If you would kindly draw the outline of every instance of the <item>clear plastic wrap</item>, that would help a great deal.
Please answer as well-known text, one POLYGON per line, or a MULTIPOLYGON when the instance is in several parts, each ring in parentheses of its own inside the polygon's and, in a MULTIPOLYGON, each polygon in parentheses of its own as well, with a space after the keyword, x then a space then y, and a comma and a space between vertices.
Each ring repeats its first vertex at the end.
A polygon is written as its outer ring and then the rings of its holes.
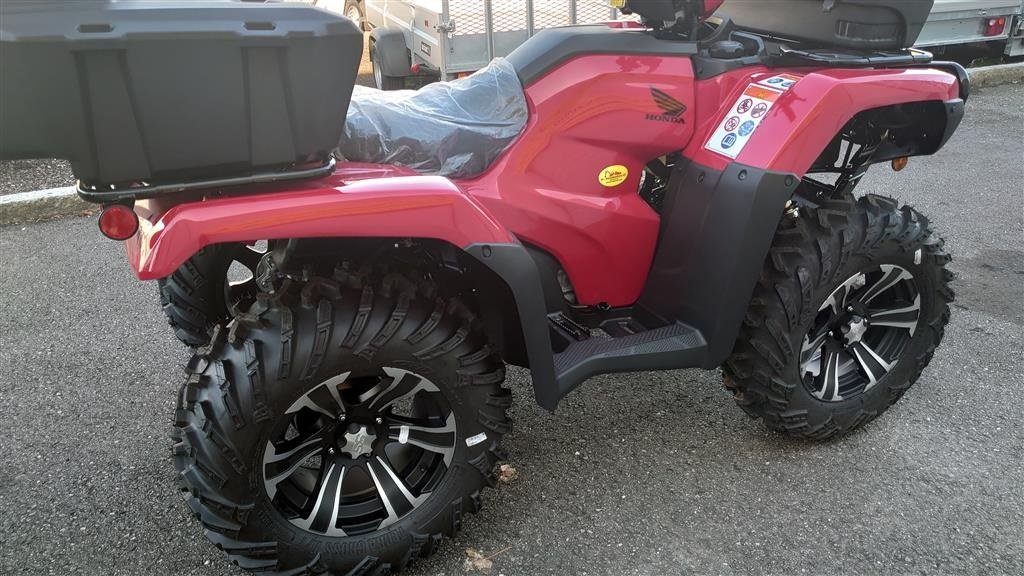
POLYGON ((423 173, 458 178, 472 177, 483 172, 521 132, 527 120, 528 109, 522 87, 513 66, 501 57, 470 76, 456 81, 429 84, 419 90, 385 91, 356 86, 348 110, 346 126, 338 148, 339 155, 350 161, 403 165, 423 173))

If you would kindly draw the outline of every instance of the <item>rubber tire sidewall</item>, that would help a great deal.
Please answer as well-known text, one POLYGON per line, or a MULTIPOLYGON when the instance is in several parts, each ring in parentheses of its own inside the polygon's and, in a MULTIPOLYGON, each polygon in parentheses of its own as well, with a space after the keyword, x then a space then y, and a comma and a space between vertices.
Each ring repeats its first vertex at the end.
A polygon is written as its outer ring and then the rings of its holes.
POLYGON ((871 421, 895 403, 918 378, 941 341, 949 315, 948 304, 955 296, 947 284, 953 276, 944 268, 951 258, 943 251, 943 241, 930 231, 928 220, 908 206, 901 207, 891 199, 870 195, 857 200, 848 194, 826 200, 816 209, 807 209, 794 221, 788 215, 780 224, 755 291, 734 351, 723 367, 727 387, 733 391, 737 403, 752 417, 761 417, 769 428, 797 437, 820 439, 840 436, 871 421), (847 278, 882 264, 896 264, 910 272, 921 296, 921 311, 916 332, 893 368, 870 389, 842 401, 831 402, 815 398, 801 378, 799 353, 805 336, 825 299, 847 278))
POLYGON ((371 56, 371 63, 375 85, 379 90, 386 91, 393 91, 405 89, 405 78, 386 75, 383 71, 378 49, 372 41, 370 46, 371 56))
POLYGON ((321 569, 344 573, 361 563, 399 568, 430 549, 441 534, 453 535, 460 528, 463 512, 476 512, 482 487, 493 484, 498 442, 511 426, 504 412, 512 401, 507 389, 501 387, 505 370, 470 318, 459 316, 456 305, 415 303, 395 335, 372 355, 372 364, 356 355, 389 318, 392 301, 377 295, 361 340, 351 347, 339 346, 362 300, 358 291, 345 291, 336 299, 322 297, 307 305, 267 305, 264 295, 244 323, 237 318, 228 329, 216 329, 210 345, 200 350, 188 367, 192 373, 182 392, 176 432, 189 443, 176 450, 187 457, 175 459, 185 485, 196 498, 205 496, 228 507, 192 504, 208 528, 237 522, 239 527, 226 536, 214 529, 207 534, 237 561, 248 562, 260 544, 274 547, 278 570, 296 569, 313 562, 321 569), (421 374, 443 390, 457 421, 456 450, 447 473, 426 501, 384 531, 344 538, 322 537, 294 526, 277 510, 266 494, 262 470, 264 449, 276 422, 299 397, 333 375, 370 366, 392 366, 421 374), (406 338, 440 309, 447 311, 423 339, 412 342, 406 338), (464 333, 458 346, 434 358, 423 358, 425 350, 435 349, 464 333), (329 325, 321 364, 311 370, 319 336, 329 325), (468 447, 466 438, 485 433, 487 439, 468 447), (282 350, 287 349, 291 363, 283 376, 282 350), (284 308, 290 318, 291 331, 282 330, 284 308), (281 338, 286 332, 292 335, 288 345, 281 338), (225 523, 221 509, 226 509, 229 520, 225 523), (219 481, 206 482, 212 473, 219 481))

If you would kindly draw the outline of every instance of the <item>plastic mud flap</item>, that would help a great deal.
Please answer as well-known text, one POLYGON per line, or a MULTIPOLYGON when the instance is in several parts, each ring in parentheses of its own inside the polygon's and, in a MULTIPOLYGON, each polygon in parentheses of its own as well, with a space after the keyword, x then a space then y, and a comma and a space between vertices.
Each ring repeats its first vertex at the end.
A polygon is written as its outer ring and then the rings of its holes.
POLYGON ((707 369, 717 367, 731 352, 755 285, 786 203, 801 182, 797 174, 770 171, 732 162, 722 172, 692 162, 683 162, 675 166, 667 191, 658 248, 639 306, 667 321, 681 322, 697 328, 708 343, 700 365, 707 369))

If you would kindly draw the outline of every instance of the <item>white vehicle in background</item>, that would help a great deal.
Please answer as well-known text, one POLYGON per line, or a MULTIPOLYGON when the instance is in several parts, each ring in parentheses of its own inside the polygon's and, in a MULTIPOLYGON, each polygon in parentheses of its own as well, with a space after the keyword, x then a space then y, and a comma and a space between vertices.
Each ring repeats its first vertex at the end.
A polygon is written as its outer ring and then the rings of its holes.
POLYGON ((1022 12, 1023 3, 1019 0, 936 0, 932 12, 915 46, 938 52, 950 47, 968 44, 985 43, 1000 44, 1004 46, 1003 53, 1007 56, 1014 57, 1024 55, 1024 34, 1022 12))
MULTIPOLYGON (((494 57, 505 56, 540 29, 624 19, 606 0, 315 0, 316 5, 347 15, 371 30, 369 52, 377 87, 384 90, 401 89, 410 76, 426 76, 447 80, 481 69, 494 57)), ((937 0, 916 46, 935 52, 941 52, 950 47, 982 43, 999 46, 1006 55, 1012 57, 1024 55, 1024 3, 1020 0, 937 0)))
POLYGON ((507 55, 540 29, 617 20, 620 16, 607 0, 365 0, 365 17, 371 28, 370 53, 376 85, 382 89, 398 89, 404 86, 406 77, 424 74, 446 80, 481 69, 493 58, 507 55))
POLYGON ((311 3, 315 6, 332 12, 342 14, 360 25, 362 29, 366 30, 365 11, 365 4, 364 0, 299 0, 307 3, 311 3))

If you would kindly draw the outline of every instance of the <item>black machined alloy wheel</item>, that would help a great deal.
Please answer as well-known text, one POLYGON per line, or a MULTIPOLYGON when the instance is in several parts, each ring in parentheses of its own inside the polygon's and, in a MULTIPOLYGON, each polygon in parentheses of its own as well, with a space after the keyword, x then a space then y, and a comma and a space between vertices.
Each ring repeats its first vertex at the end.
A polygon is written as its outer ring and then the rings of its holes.
POLYGON ((171 326, 179 340, 190 346, 201 346, 209 341, 209 329, 216 324, 230 319, 232 307, 244 310, 255 301, 258 290, 254 279, 257 266, 266 250, 255 244, 249 245, 239 243, 210 245, 201 249, 170 276, 158 281, 161 304, 171 326))
POLYGON ((316 535, 339 536, 364 534, 392 525, 419 506, 442 479, 455 455, 456 417, 439 388, 423 376, 398 368, 384 367, 377 373, 359 377, 347 372, 331 378, 310 390, 289 407, 268 439, 263 458, 263 482, 268 497, 293 524, 316 535))
POLYGON ((501 386, 505 370, 469 308, 457 299, 440 300, 427 280, 412 280, 391 272, 357 275, 340 272, 333 278, 294 284, 272 297, 262 293, 249 311, 239 315, 226 327, 214 329, 211 341, 194 355, 175 416, 175 462, 189 506, 204 525, 207 537, 240 566, 253 571, 287 574, 381 574, 401 569, 416 558, 432 553, 442 538, 459 530, 464 514, 478 510, 481 488, 493 484, 500 439, 512 426, 505 412, 511 406, 511 393, 501 386))
POLYGON ((738 404, 753 417, 760 417, 771 428, 796 437, 825 438, 842 435, 875 418, 902 397, 921 374, 942 338, 954 295, 948 284, 953 276, 945 267, 950 258, 923 215, 890 199, 871 194, 859 199, 843 195, 824 200, 817 209, 803 209, 798 217, 785 216, 778 229, 733 352, 723 368, 726 386, 732 391, 738 404))
POLYGON ((800 359, 804 382, 814 396, 824 401, 835 402, 850 398, 871 388, 894 367, 915 333, 920 316, 920 296, 911 273, 899 266, 884 264, 853 275, 841 284, 826 298, 802 343, 800 359))

